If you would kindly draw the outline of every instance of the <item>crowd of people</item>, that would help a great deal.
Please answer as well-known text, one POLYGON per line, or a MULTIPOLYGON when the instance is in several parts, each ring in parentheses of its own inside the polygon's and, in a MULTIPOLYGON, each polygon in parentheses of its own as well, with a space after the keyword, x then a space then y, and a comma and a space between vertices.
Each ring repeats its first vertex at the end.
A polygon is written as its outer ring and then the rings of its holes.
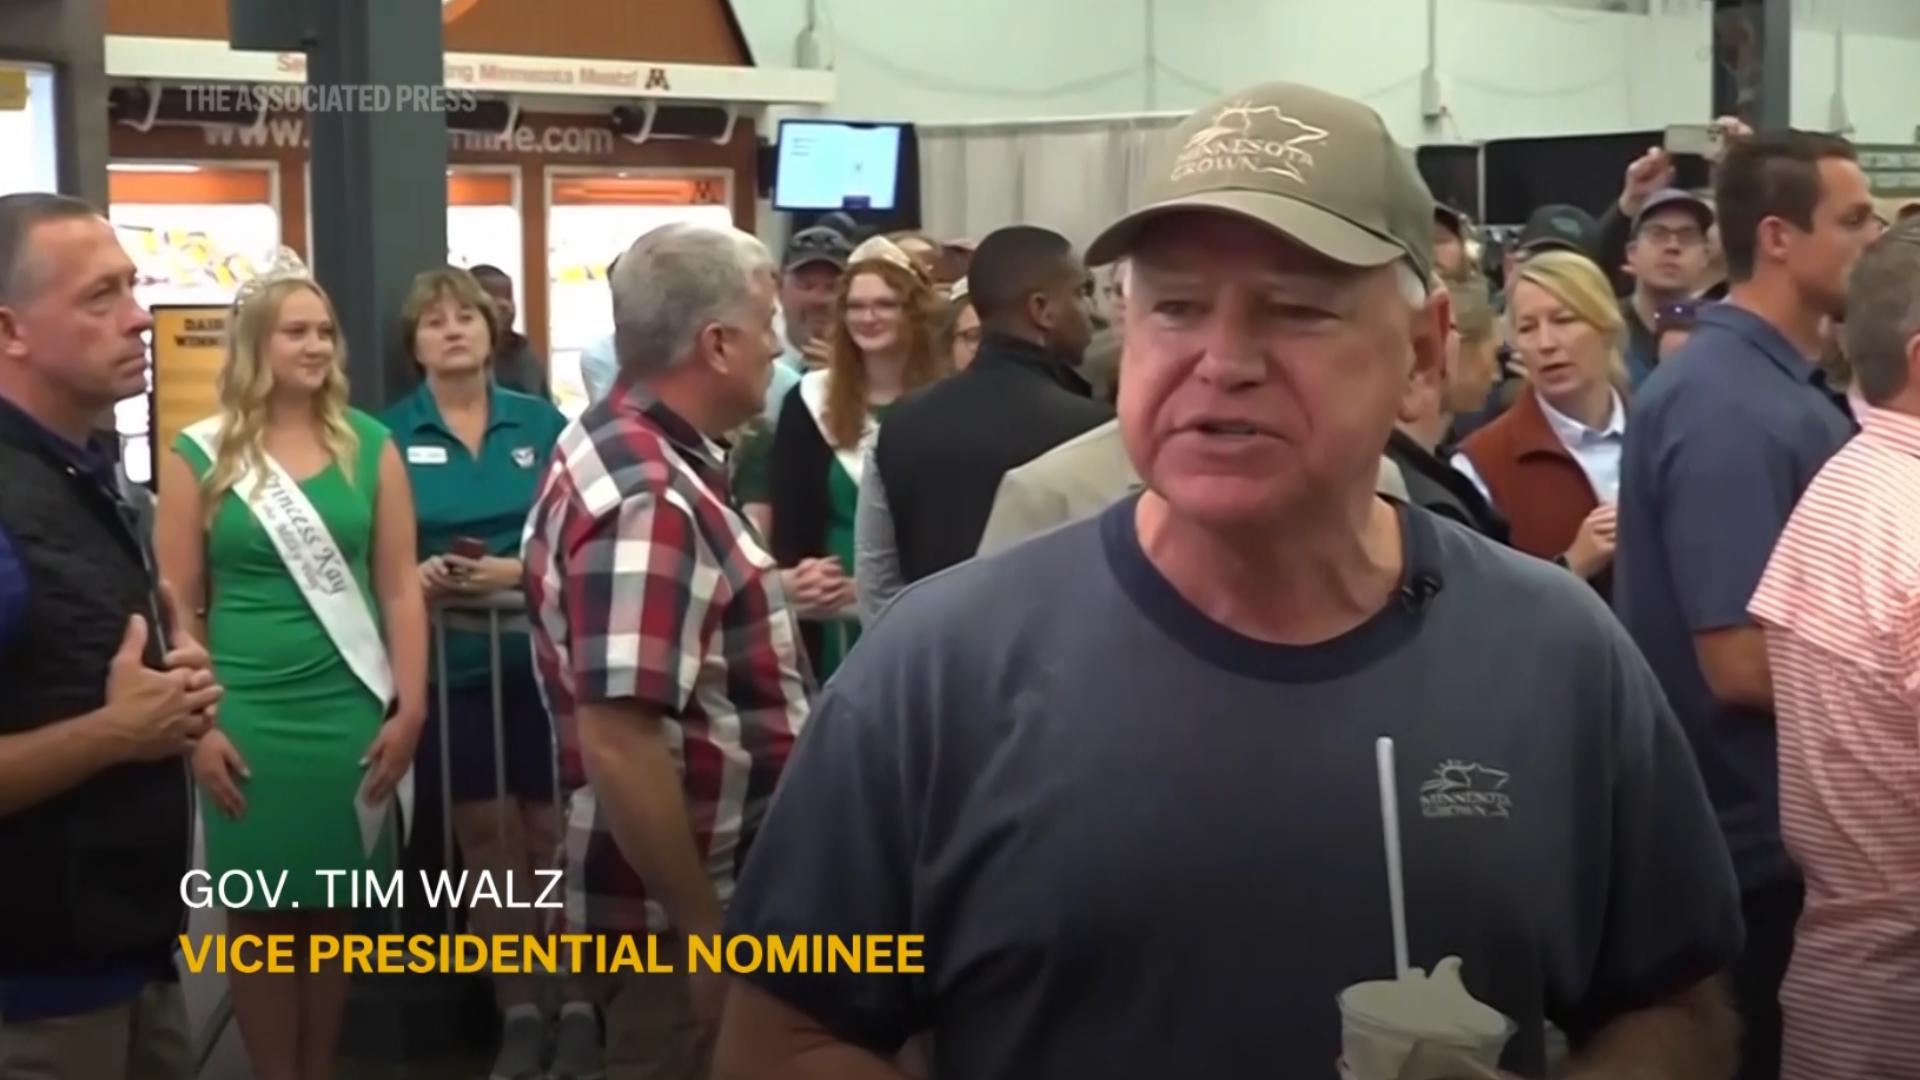
MULTIPOLYGON (((1011 224, 970 244, 864 231, 840 214, 792 233, 780 258, 743 231, 668 224, 637 238, 607 271, 615 332, 582 359, 592 404, 564 420, 494 267, 423 272, 406 300, 398 339, 420 385, 377 417, 350 406, 339 325, 325 290, 290 256, 236 296, 217 410, 167 448, 149 524, 93 436, 115 403, 144 390, 146 314, 133 296, 133 266, 97 209, 53 194, 0 199, 0 861, 48 869, 0 899, 0 1077, 190 1077, 175 954, 199 802, 207 869, 288 874, 286 894, 226 915, 231 932, 304 936, 345 931, 316 870, 381 870, 423 858, 519 877, 563 869, 566 932, 688 936, 922 933, 925 974, 498 976, 496 1080, 1335 1075, 1343 987, 1396 974, 1375 739, 1391 735, 1398 762, 1409 956, 1423 969, 1458 956, 1471 992, 1513 1023, 1502 1065, 1513 1076, 1885 1080, 1920 1062, 1913 878, 1920 865, 1920 556, 1920 221, 1888 229, 1850 145, 1835 136, 1734 129, 1709 191, 1682 191, 1662 150, 1634 161, 1607 212, 1541 207, 1504 252, 1429 189, 1369 107, 1307 87, 1274 82, 1195 111, 1151 162, 1140 204, 1082 249, 1044 226, 1011 224), (527 632, 431 634, 431 612, 521 595, 527 632), (413 810, 446 791, 458 851, 423 854, 413 810)), ((262 1080, 332 1080, 351 985, 344 972, 228 975, 246 1054, 262 1080)), ((476 905, 476 933, 542 933, 537 912, 476 905)))

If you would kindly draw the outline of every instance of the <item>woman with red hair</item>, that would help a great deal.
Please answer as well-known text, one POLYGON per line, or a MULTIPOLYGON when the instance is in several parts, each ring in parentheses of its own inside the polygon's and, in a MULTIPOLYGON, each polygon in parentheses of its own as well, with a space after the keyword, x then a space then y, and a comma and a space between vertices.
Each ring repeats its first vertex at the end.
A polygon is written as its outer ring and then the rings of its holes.
POLYGON ((855 250, 839 287, 829 364, 804 376, 782 405, 772 447, 770 542, 804 620, 802 630, 816 678, 826 680, 860 633, 853 584, 855 514, 863 454, 887 411, 898 398, 946 374, 946 358, 937 346, 941 304, 929 277, 910 257, 887 239, 874 239, 855 250))

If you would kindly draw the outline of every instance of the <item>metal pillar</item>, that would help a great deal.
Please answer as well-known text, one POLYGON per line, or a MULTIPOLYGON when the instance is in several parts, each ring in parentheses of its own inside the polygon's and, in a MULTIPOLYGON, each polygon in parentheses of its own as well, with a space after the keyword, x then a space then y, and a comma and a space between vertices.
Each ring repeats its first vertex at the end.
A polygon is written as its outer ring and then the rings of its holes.
POLYGON ((1713 114, 1739 116, 1757 129, 1778 130, 1792 126, 1791 61, 1794 0, 1715 0, 1713 46, 1713 114))
POLYGON ((415 274, 446 263, 447 127, 445 113, 421 107, 413 88, 441 86, 445 79, 441 5, 433 0, 333 0, 309 7, 314 37, 309 47, 308 84, 317 90, 359 94, 367 87, 386 89, 388 105, 384 110, 319 111, 310 113, 314 272, 337 305, 348 352, 355 405, 376 410, 410 390, 417 377, 395 344, 400 309, 415 274))
POLYGON ((1793 0, 1762 0, 1762 68, 1760 76, 1760 91, 1755 127, 1764 130, 1784 129, 1792 125, 1791 72, 1793 0))

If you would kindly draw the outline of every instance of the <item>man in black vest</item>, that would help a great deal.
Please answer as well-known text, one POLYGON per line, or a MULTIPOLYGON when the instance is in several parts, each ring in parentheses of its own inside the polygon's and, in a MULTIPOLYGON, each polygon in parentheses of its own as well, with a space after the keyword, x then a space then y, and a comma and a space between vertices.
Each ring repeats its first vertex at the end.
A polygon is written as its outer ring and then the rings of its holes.
POLYGON ((84 203, 52 194, 0 196, 0 562, 0 861, 9 882, 0 892, 0 1075, 73 1080, 184 1080, 192 1074, 184 1008, 173 960, 178 935, 185 927, 182 887, 192 848, 191 785, 187 754, 210 723, 220 694, 201 650, 153 577, 150 551, 119 491, 111 461, 87 446, 97 420, 113 403, 145 392, 147 315, 133 295, 135 269, 106 220, 84 203))
POLYGON ((968 273, 968 289, 984 333, 975 360, 965 371, 904 398, 883 423, 862 482, 856 541, 856 577, 862 613, 871 619, 899 588, 974 556, 1005 472, 1113 418, 1112 408, 1093 399, 1087 382, 1076 371, 1092 338, 1091 280, 1078 254, 1063 236, 1037 227, 1014 226, 991 233, 979 244, 968 273))

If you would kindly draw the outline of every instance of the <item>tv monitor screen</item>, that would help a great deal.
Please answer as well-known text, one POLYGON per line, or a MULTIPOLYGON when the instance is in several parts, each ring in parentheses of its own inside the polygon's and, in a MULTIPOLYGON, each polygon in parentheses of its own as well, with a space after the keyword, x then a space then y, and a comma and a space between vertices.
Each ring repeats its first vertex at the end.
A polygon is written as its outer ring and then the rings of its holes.
POLYGON ((783 120, 779 131, 774 206, 781 211, 894 210, 897 202, 901 168, 902 125, 896 124, 868 124, 826 121, 783 120))

